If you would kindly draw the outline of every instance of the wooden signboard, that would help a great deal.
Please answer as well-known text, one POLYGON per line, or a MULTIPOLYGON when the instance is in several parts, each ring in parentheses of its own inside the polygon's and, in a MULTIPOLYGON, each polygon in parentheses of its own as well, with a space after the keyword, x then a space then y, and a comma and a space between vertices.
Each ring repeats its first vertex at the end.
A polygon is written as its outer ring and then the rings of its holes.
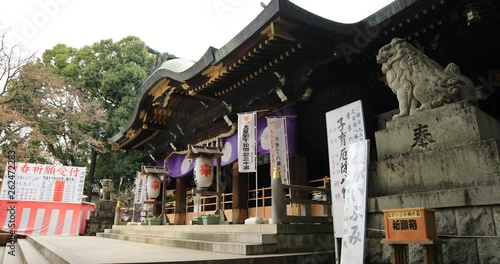
POLYGON ((435 210, 426 208, 405 208, 403 209, 399 209, 383 210, 384 215, 385 231, 386 236, 381 243, 396 244, 432 244, 434 240, 437 240, 436 220, 435 215, 435 210))

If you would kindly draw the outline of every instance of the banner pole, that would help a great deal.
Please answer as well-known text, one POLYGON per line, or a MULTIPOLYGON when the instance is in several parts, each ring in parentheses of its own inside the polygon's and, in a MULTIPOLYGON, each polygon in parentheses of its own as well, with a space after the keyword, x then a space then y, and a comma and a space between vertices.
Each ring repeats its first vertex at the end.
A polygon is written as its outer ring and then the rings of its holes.
MULTIPOLYGON (((284 177, 286 184, 290 185, 291 184, 290 180, 290 176, 289 171, 290 170, 289 163, 288 141, 287 129, 287 125, 286 123, 287 115, 283 116, 284 128, 285 141, 286 155, 287 171, 284 172, 284 177)), ((293 208, 291 203, 290 202, 289 209, 291 213, 293 209, 293 208)), ((291 193, 291 188, 288 189, 289 193, 289 197, 292 198, 291 193)))
POLYGON ((257 114, 258 113, 254 112, 254 141, 255 165, 255 172, 256 180, 255 178, 256 188, 255 186, 256 190, 256 213, 255 217, 258 218, 259 215, 258 210, 258 204, 259 200, 258 193, 258 162, 257 143, 257 114))
POLYGON ((131 223, 135 223, 135 210, 136 204, 134 200, 133 207, 133 212, 132 219, 131 223))

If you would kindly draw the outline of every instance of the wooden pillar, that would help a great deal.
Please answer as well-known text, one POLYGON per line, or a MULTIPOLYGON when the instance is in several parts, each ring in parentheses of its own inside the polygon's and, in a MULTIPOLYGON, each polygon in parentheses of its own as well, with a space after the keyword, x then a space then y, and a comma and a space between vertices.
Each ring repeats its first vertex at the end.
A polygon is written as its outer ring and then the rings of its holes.
POLYGON ((392 259, 392 264, 407 264, 408 262, 408 244, 393 244, 391 245, 392 249, 392 256, 391 261, 392 259))
MULTIPOLYGON (((289 161, 290 179, 290 183, 293 185, 297 185, 308 186, 307 167, 307 161, 305 156, 292 156, 289 161)), ((310 215, 309 208, 305 206, 301 206, 300 204, 292 204, 292 215, 310 215)), ((302 199, 308 199, 308 191, 295 190, 291 192, 291 198, 302 199)))
POLYGON ((187 181, 187 177, 183 177, 181 178, 177 178, 176 181, 176 196, 174 214, 174 224, 177 225, 185 225, 186 217, 186 193, 187 181))
POLYGON ((240 174, 238 170, 238 163, 234 161, 233 166, 233 183, 232 181, 233 197, 232 220, 233 224, 243 224, 248 217, 248 173, 240 174))
POLYGON ((436 257, 435 246, 436 245, 433 244, 429 245, 423 245, 423 252, 424 260, 424 264, 433 264, 437 263, 436 257))

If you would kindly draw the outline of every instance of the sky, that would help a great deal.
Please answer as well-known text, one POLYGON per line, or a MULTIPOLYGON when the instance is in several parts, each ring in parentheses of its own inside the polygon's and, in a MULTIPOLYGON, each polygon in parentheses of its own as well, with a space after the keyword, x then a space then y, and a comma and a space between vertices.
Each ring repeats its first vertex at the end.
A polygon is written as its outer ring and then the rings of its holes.
MULTIPOLYGON (((10 44, 21 43, 26 51, 36 52, 38 57, 46 50, 61 42, 76 49, 110 37, 114 42, 131 35, 139 37, 150 47, 161 52, 168 52, 178 57, 197 61, 210 46, 220 48, 246 26, 263 10, 261 3, 268 4, 270 0, 137 0, 107 0, 0 0, 0 29, 9 29, 9 40, 10 44)), ((290 0, 305 9, 331 20, 343 23, 354 23, 368 16, 394 0, 290 0)))

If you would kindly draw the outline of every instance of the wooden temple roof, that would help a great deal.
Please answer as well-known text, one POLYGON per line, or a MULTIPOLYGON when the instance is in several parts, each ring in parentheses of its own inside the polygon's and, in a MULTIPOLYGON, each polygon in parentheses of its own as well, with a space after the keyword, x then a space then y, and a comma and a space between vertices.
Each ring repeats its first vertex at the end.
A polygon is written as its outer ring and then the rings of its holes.
POLYGON ((290 103, 296 103, 302 100, 308 86, 307 81, 312 70, 321 65, 333 62, 341 67, 345 64, 345 54, 352 51, 354 61, 367 54, 373 57, 381 46, 394 37, 416 37, 431 26, 438 27, 443 18, 441 10, 453 8, 454 3, 441 0, 397 0, 369 17, 355 24, 342 24, 328 20, 313 14, 295 5, 287 0, 272 0, 254 20, 230 41, 220 49, 210 47, 197 63, 179 59, 168 60, 145 80, 139 93, 134 111, 128 122, 121 127, 119 132, 109 140, 114 149, 144 149, 159 160, 174 151, 185 150, 188 144, 199 144, 235 133, 235 126, 227 124, 237 120, 237 113, 263 109, 273 111, 281 108, 290 103), (359 31, 369 39, 359 39, 359 31))

